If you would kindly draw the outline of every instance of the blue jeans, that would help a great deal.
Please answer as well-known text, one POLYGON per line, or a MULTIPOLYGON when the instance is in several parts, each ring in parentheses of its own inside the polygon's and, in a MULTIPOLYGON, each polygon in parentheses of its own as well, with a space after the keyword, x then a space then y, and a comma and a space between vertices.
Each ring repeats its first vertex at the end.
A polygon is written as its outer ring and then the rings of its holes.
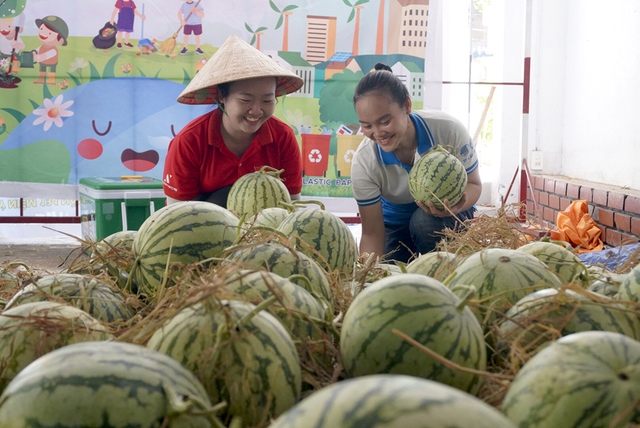
POLYGON ((465 211, 458 213, 457 216, 452 216, 441 218, 430 215, 420 208, 417 208, 413 214, 408 224, 385 224, 385 261, 399 261, 407 264, 412 256, 417 253, 424 254, 433 251, 444 235, 440 233, 446 228, 456 230, 464 221, 474 217, 475 208, 473 207, 465 211))

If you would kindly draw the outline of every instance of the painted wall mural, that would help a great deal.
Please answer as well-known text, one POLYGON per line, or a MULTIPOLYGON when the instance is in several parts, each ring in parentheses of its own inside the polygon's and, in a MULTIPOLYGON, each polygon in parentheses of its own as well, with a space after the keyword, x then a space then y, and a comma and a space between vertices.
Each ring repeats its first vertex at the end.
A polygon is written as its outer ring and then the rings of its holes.
POLYGON ((169 141, 186 123, 213 107, 177 104, 176 96, 232 32, 305 79, 302 90, 279 100, 275 115, 290 124, 297 136, 303 156, 304 196, 351 197, 350 160, 362 137, 351 99, 357 81, 378 62, 385 62, 406 82, 416 107, 421 108, 429 0, 240 0, 226 3, 218 0, 0 0, 0 182, 25 183, 76 184, 81 177, 108 177, 136 174, 160 179, 169 141), (184 34, 183 21, 196 3, 204 11, 201 34, 184 34))

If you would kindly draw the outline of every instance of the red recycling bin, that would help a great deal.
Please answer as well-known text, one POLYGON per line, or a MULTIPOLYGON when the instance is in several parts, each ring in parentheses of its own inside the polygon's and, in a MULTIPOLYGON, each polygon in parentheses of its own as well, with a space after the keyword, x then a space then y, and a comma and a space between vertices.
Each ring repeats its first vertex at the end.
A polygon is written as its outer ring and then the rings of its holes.
POLYGON ((302 134, 303 175, 308 176, 325 176, 328 165, 331 134, 302 134))

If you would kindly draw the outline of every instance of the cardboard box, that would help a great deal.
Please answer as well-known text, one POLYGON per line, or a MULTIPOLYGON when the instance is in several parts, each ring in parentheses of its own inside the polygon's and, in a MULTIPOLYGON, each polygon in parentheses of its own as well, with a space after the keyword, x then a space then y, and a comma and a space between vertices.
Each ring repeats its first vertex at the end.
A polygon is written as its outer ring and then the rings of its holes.
POLYGON ((137 230, 148 217, 157 210, 165 206, 166 200, 161 181, 150 177, 134 176, 124 176, 122 177, 89 177, 81 178, 79 182, 79 194, 81 221, 81 226, 83 238, 98 241, 116 232, 128 230, 137 230))

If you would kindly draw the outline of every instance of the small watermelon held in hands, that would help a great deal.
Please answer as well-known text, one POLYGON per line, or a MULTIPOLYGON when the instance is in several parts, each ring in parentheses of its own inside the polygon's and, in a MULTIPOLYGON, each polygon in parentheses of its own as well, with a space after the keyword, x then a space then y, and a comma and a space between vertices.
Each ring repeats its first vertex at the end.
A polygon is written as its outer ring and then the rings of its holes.
POLYGON ((409 173, 409 191, 416 200, 425 203, 431 202, 440 210, 444 209, 444 203, 447 199, 451 207, 461 200, 467 185, 467 175, 465 167, 460 160, 440 145, 419 157, 409 173))

